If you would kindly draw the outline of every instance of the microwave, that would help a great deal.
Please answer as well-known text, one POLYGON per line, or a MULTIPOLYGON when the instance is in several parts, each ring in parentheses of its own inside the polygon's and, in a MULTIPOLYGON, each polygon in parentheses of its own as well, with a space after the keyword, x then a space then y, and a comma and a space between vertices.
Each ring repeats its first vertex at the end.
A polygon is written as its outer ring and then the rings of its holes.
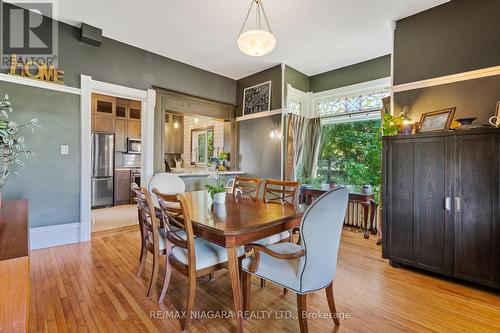
POLYGON ((127 138, 127 153, 130 154, 141 154, 141 140, 139 139, 127 138))

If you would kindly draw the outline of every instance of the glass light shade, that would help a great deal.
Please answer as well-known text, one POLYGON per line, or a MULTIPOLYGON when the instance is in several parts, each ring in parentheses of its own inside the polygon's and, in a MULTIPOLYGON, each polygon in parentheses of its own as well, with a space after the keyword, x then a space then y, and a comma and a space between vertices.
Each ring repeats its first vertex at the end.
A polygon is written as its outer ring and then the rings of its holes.
POLYGON ((241 34, 237 41, 240 50, 244 53, 250 56, 262 56, 272 51, 276 44, 276 40, 274 36, 269 32, 264 30, 250 30, 241 34))

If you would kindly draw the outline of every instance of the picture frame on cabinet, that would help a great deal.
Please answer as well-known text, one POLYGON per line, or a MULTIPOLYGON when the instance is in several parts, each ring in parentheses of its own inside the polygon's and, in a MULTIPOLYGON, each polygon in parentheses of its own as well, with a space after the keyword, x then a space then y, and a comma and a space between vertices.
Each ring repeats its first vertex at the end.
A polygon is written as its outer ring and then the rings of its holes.
POLYGON ((436 132, 449 130, 451 124, 453 120, 456 109, 456 107, 453 107, 445 109, 424 113, 422 114, 420 122, 419 133, 436 132))

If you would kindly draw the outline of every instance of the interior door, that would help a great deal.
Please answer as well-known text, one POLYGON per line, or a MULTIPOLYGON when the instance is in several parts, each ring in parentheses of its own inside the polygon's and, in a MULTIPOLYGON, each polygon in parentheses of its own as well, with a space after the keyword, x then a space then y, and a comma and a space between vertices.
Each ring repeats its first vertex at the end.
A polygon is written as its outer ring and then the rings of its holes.
POLYGON ((499 203, 500 181, 499 176, 500 136, 496 134, 456 135, 455 144, 455 173, 454 222, 455 235, 454 268, 455 276, 488 285, 500 287, 500 226, 499 203))
POLYGON ((414 144, 414 241, 416 264, 423 268, 444 274, 452 274, 453 268, 453 231, 451 205, 452 187, 451 189, 452 171, 451 167, 453 148, 453 137, 431 137, 417 140, 414 144))

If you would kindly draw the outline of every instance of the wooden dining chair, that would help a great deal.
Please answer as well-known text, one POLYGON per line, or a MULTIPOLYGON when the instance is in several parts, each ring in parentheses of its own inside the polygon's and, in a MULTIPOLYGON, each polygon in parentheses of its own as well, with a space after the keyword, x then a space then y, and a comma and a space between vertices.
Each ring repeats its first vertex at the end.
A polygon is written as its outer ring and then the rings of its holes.
POLYGON ((307 316, 307 295, 319 290, 325 289, 331 315, 336 326, 340 325, 336 308, 333 291, 333 280, 335 275, 342 228, 348 201, 348 191, 341 186, 326 193, 316 200, 304 213, 300 225, 300 233, 303 241, 301 245, 290 242, 282 242, 270 245, 266 247, 259 244, 250 244, 246 246, 253 254, 242 261, 243 283, 244 311, 248 311, 250 304, 251 280, 252 275, 262 278, 295 292, 297 296, 298 315, 301 333, 308 333, 307 316))
POLYGON ((255 200, 258 200, 260 190, 261 182, 261 178, 254 178, 242 177, 236 176, 234 181, 233 190, 233 195, 238 196, 249 197, 255 200))
MULTIPOLYGON (((188 277, 188 293, 186 303, 186 316, 182 324, 182 331, 187 330, 192 316, 192 312, 195 300, 196 286, 196 279, 224 268, 228 268, 228 261, 227 252, 225 248, 200 238, 195 238, 194 235, 190 212, 185 199, 183 195, 171 195, 163 194, 157 189, 153 189, 153 193, 157 196, 165 227, 166 233, 166 243, 162 244, 167 253, 166 268, 164 282, 160 297, 158 302, 162 303, 168 289, 172 268, 173 268, 188 277)), ((237 251, 241 261, 244 257, 244 249, 241 248, 237 251)))
POLYGON ((263 201, 267 203, 271 202, 292 205, 296 205, 298 202, 298 193, 300 186, 300 182, 294 181, 284 181, 271 179, 267 179, 264 184, 263 201))
POLYGON ((147 297, 150 297, 153 287, 156 282, 158 274, 160 261, 160 257, 166 255, 166 251, 164 245, 165 233, 164 229, 161 229, 159 220, 156 215, 154 205, 149 191, 145 188, 139 188, 136 184, 132 184, 132 189, 134 192, 138 210, 139 223, 141 231, 141 256, 140 263, 137 275, 140 276, 145 266, 147 259, 147 254, 150 253, 153 255, 153 265, 151 277, 147 293, 147 297))

